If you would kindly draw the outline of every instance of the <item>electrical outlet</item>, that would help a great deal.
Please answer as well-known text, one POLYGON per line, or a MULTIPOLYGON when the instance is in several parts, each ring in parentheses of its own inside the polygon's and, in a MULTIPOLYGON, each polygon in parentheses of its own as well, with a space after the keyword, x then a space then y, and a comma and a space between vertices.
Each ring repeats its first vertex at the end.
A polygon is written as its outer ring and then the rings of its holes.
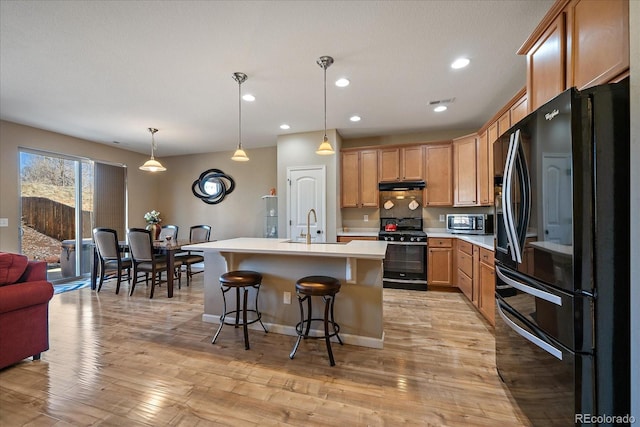
POLYGON ((283 299, 283 303, 286 304, 291 304, 291 292, 285 291, 284 294, 283 299))
POLYGON ((440 214, 439 217, 439 221, 441 222, 445 222, 445 216, 444 214, 440 214))
POLYGON ((8 218, 0 218, 0 227, 8 227, 8 218))
POLYGON ((369 218, 369 216, 365 214, 364 217, 364 222, 368 222, 369 218))

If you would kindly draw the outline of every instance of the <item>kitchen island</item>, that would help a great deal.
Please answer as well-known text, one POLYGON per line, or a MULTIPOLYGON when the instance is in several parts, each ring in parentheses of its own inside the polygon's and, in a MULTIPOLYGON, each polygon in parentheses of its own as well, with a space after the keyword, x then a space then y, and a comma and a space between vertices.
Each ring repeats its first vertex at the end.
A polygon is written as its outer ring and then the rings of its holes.
MULTIPOLYGON (((205 265, 204 280, 204 294, 205 298, 203 320, 207 322, 218 323, 223 309, 223 302, 218 278, 225 272, 235 270, 254 270, 264 275, 259 293, 259 306, 263 320, 269 331, 295 336, 295 324, 300 321, 299 307, 295 293, 295 282, 300 278, 310 275, 327 275, 341 280, 342 286, 335 303, 335 318, 340 327, 340 335, 345 343, 382 349, 384 339, 382 297, 383 260, 386 252, 386 243, 382 241, 353 241, 345 244, 333 243, 314 243, 308 244, 281 239, 251 238, 231 239, 183 246, 183 250, 195 250, 204 252, 205 265)), ((322 313, 320 298, 314 302, 314 313, 322 313)), ((227 305, 233 307, 236 299, 228 298, 227 305)))

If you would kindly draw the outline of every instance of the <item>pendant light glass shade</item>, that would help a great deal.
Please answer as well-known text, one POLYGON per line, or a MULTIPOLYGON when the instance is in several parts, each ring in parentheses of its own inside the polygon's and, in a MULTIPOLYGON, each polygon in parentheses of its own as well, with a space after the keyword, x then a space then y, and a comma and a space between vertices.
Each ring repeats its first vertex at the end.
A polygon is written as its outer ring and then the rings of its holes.
POLYGON ((245 162, 250 160, 242 147, 241 127, 242 119, 242 107, 241 84, 248 79, 246 74, 238 72, 235 72, 232 77, 238 84, 238 92, 239 111, 238 146, 231 159, 235 161, 241 161, 245 162))
POLYGON ((327 123, 326 102, 326 69, 333 64, 334 61, 332 57, 328 56, 322 56, 316 61, 319 66, 323 69, 324 73, 324 135, 323 140, 315 154, 324 155, 330 155, 335 153, 335 152, 328 139, 326 130, 327 128, 326 121, 327 123))
POLYGON ((158 130, 154 128, 148 128, 148 130, 151 134, 152 138, 151 151, 151 155, 150 159, 146 161, 143 165, 139 167, 140 170, 152 172, 157 172, 166 171, 166 168, 158 161, 154 157, 155 150, 156 146, 154 135, 158 130))

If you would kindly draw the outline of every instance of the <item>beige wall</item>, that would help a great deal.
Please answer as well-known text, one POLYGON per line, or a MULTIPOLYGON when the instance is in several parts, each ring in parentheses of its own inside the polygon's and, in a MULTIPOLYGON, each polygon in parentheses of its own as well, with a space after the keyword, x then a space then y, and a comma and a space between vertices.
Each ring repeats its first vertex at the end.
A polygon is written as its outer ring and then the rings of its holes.
POLYGON ((156 198, 158 181, 156 176, 138 170, 138 166, 146 160, 145 155, 52 132, 0 120, 0 217, 9 219, 9 227, 0 227, 0 251, 19 252, 19 195, 18 152, 19 148, 28 148, 69 155, 95 160, 127 165, 127 178, 129 211, 128 226, 144 226, 143 214, 153 205, 156 198))
POLYGON ((212 239, 223 239, 242 236, 261 237, 263 230, 264 204, 260 196, 268 194, 269 189, 276 186, 276 147, 263 148, 247 151, 251 160, 245 163, 230 161, 231 151, 196 155, 169 157, 160 159, 168 171, 155 174, 137 169, 149 156, 97 143, 5 121, 0 121, 0 218, 9 218, 9 227, 0 227, 0 251, 19 252, 19 234, 18 151, 19 147, 35 149, 113 163, 127 165, 128 208, 129 212, 127 227, 145 227, 144 213, 153 209, 160 211, 164 224, 175 224, 180 226, 180 238, 188 238, 189 226, 197 224, 208 224, 213 226, 212 239), (203 171, 214 168, 219 169, 233 177, 237 187, 222 203, 215 205, 206 204, 192 194, 191 185, 203 171))
POLYGON ((147 208, 159 210, 164 224, 174 224, 179 226, 179 238, 188 238, 190 225, 207 224, 212 226, 212 239, 219 240, 238 237, 263 237, 263 224, 265 213, 265 204, 261 197, 269 193, 270 188, 276 187, 276 147, 256 149, 246 149, 249 162, 237 162, 230 159, 232 152, 220 152, 162 158, 162 162, 168 171, 159 175, 158 185, 161 190, 155 204, 147 208), (214 205, 207 204, 193 195, 191 187, 194 181, 199 178, 201 173, 210 169, 219 169, 234 179, 236 188, 219 203, 214 205))
POLYGON ((339 206, 340 188, 339 152, 342 142, 341 138, 335 129, 327 130, 328 139, 336 151, 335 155, 322 156, 315 153, 324 135, 323 131, 282 135, 278 136, 277 143, 277 189, 280 196, 278 200, 279 219, 279 234, 282 239, 287 236, 286 210, 287 178, 287 168, 295 166, 317 166, 324 165, 326 169, 326 242, 335 242, 337 236, 336 232, 341 223, 339 206))
POLYGON ((425 142, 429 142, 449 140, 476 132, 479 129, 468 129, 464 130, 447 130, 418 133, 413 133, 381 136, 343 140, 342 148, 349 148, 384 145, 403 144, 412 144, 425 142))

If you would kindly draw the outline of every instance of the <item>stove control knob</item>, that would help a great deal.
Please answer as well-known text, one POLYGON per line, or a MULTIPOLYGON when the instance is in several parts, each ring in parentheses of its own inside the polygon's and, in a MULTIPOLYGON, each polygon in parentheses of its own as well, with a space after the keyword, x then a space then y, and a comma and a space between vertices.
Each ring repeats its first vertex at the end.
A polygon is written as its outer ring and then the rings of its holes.
POLYGON ((405 238, 403 235, 401 238, 400 236, 400 241, 404 241, 405 239, 405 238))
POLYGON ((412 242, 416 241, 416 238, 412 237, 410 239, 411 243, 412 242))

